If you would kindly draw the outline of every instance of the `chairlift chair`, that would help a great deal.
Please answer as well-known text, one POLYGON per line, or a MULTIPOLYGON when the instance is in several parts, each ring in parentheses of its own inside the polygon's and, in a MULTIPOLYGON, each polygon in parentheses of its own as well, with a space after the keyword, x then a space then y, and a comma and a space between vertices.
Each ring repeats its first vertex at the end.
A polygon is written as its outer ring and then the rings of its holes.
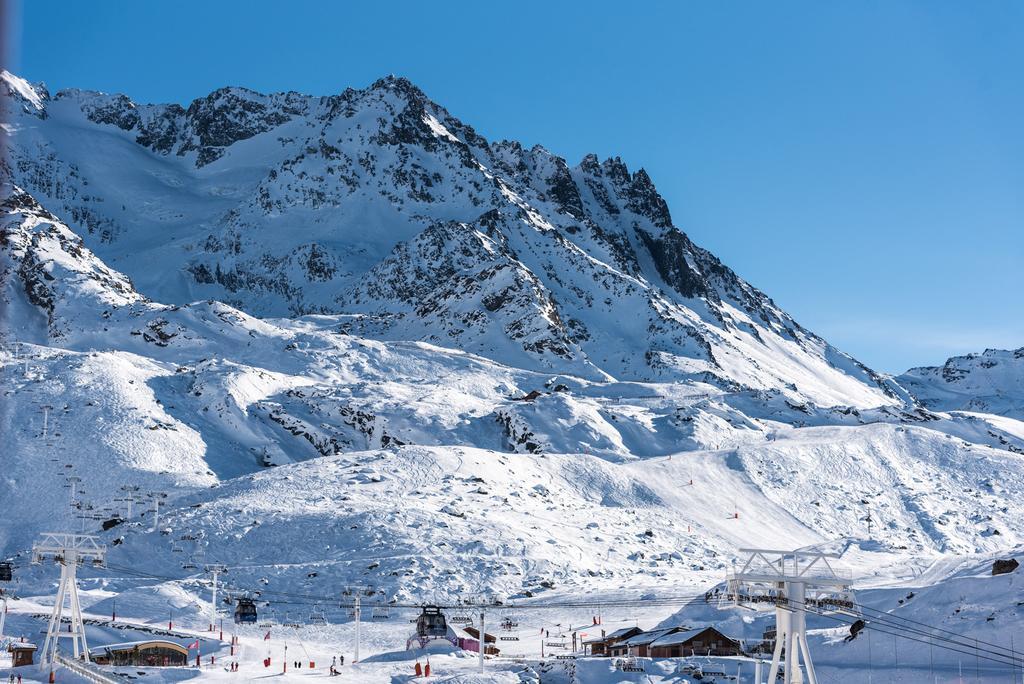
POLYGON ((319 604, 315 604, 309 616, 308 620, 310 624, 323 625, 327 624, 327 622, 324 611, 320 608, 319 604))
POLYGON ((379 606, 374 606, 372 610, 371 619, 376 620, 385 620, 390 618, 390 610, 388 606, 384 605, 377 605, 379 606))

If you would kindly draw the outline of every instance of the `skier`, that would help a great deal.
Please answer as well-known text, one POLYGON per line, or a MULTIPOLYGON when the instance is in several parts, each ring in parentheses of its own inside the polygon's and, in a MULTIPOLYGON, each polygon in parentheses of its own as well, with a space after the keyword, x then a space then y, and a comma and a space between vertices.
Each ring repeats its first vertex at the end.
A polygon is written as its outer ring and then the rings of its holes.
POLYGON ((344 666, 345 662, 345 660, 344 655, 341 655, 340 658, 340 666, 344 666))

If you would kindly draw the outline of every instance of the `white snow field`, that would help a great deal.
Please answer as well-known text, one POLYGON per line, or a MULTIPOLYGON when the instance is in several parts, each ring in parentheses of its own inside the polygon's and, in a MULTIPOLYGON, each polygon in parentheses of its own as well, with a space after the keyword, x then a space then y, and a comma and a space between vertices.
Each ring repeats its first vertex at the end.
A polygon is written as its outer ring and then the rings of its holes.
MULTIPOLYGON (((0 556, 15 564, 5 634, 38 642, 57 587, 57 567, 31 564, 31 545, 45 530, 96 534, 108 548, 107 566, 79 571, 90 647, 162 637, 185 644, 201 638, 201 668, 112 668, 139 681, 327 678, 332 657, 346 656, 341 682, 405 682, 428 657, 437 682, 667 682, 754 681, 750 659, 638 659, 631 671, 612 658, 568 658, 571 643, 630 626, 713 626, 753 650, 775 615, 722 605, 723 580, 747 548, 828 550, 853 583, 859 607, 850 613, 808 617, 820 682, 1015 682, 1021 675, 1021 571, 992 576, 993 561, 1020 557, 1024 544, 1024 435, 1021 351, 991 351, 892 378, 877 374, 809 332, 679 231, 646 174, 588 157, 574 169, 542 149, 486 141, 400 78, 326 98, 224 89, 185 108, 131 103, 126 97, 67 90, 54 96, 5 72, 0 257, 0 556), (405 647, 421 605, 443 605, 454 629, 471 613, 464 603, 487 603, 487 630, 504 637, 480 674, 476 653, 434 643, 428 652, 405 647), (256 600, 258 624, 234 625, 231 604, 218 603, 225 630, 209 632, 207 564, 225 564, 220 594, 256 600), (357 664, 352 600, 364 600, 357 664), (849 642, 850 624, 860 617, 869 625, 849 642)), ((49 671, 17 668, 28 681, 43 681, 49 671)))

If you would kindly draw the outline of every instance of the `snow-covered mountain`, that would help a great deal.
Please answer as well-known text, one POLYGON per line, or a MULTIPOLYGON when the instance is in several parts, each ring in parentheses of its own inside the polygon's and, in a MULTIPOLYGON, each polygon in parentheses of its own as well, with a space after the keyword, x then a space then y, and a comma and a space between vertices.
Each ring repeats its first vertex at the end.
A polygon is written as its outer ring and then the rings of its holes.
POLYGON ((137 105, 125 96, 66 90, 53 95, 5 73, 9 176, 81 236, 90 249, 131 278, 148 297, 175 305, 212 297, 256 315, 354 314, 339 327, 343 332, 376 339, 419 340, 470 351, 514 366, 620 380, 704 380, 729 389, 779 389, 797 401, 864 407, 900 403, 892 385, 807 330, 674 226, 668 208, 643 169, 632 173, 621 160, 586 156, 575 168, 539 146, 528 150, 513 142, 490 143, 403 79, 388 77, 365 89, 319 98, 287 93, 267 96, 237 88, 222 89, 189 105, 137 105))
POLYGON ((912 392, 924 405, 937 410, 950 411, 967 411, 994 414, 1024 420, 1024 347, 1014 350, 987 349, 983 353, 949 358, 942 366, 913 368, 897 378, 898 382, 912 392))
MULTIPOLYGON (((400 78, 325 98, 224 89, 182 108, 81 91, 49 92, 4 72, 0 224, 0 428, 4 445, 0 555, 19 558, 43 528, 92 529, 118 515, 128 519, 103 533, 113 565, 137 572, 96 581, 88 605, 98 615, 111 597, 146 616, 171 601, 196 624, 201 561, 228 563, 230 589, 261 592, 277 615, 348 586, 370 586, 380 597, 412 603, 486 594, 506 600, 702 592, 719 581, 741 547, 835 547, 879 606, 911 586, 955 584, 964 567, 974 565, 1024 548, 1024 422, 1020 413, 1020 350, 953 359, 942 369, 915 369, 896 379, 880 376, 807 330, 679 230, 646 173, 588 156, 575 168, 542 149, 488 142, 400 78), (120 501, 127 490, 143 496, 130 517, 120 501), (161 494, 160 525, 151 530, 153 494, 161 494)), ((21 564, 18 593, 45 596, 53 577, 21 564)), ((865 650, 821 632, 833 660, 846 668, 865 650)), ((961 630, 995 612, 976 606, 958 618, 961 630)), ((764 625, 734 618, 728 624, 752 638, 764 625)), ((708 619, 699 605, 685 619, 708 619)))

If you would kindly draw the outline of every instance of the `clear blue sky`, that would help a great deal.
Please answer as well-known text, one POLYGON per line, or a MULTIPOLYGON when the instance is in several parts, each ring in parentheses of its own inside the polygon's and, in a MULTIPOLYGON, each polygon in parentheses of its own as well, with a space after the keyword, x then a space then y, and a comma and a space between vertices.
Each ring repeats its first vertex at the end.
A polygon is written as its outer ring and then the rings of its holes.
POLYGON ((539 3, 229 2, 15 2, 9 66, 32 81, 126 93, 138 101, 189 101, 223 85, 324 94, 364 85, 389 72, 409 77, 440 103, 486 136, 542 144, 575 164, 586 152, 622 156, 631 169, 646 167, 669 204, 676 223, 814 331, 878 369, 899 372, 912 365, 939 363, 951 354, 1024 345, 1024 2, 789 2, 539 3))

